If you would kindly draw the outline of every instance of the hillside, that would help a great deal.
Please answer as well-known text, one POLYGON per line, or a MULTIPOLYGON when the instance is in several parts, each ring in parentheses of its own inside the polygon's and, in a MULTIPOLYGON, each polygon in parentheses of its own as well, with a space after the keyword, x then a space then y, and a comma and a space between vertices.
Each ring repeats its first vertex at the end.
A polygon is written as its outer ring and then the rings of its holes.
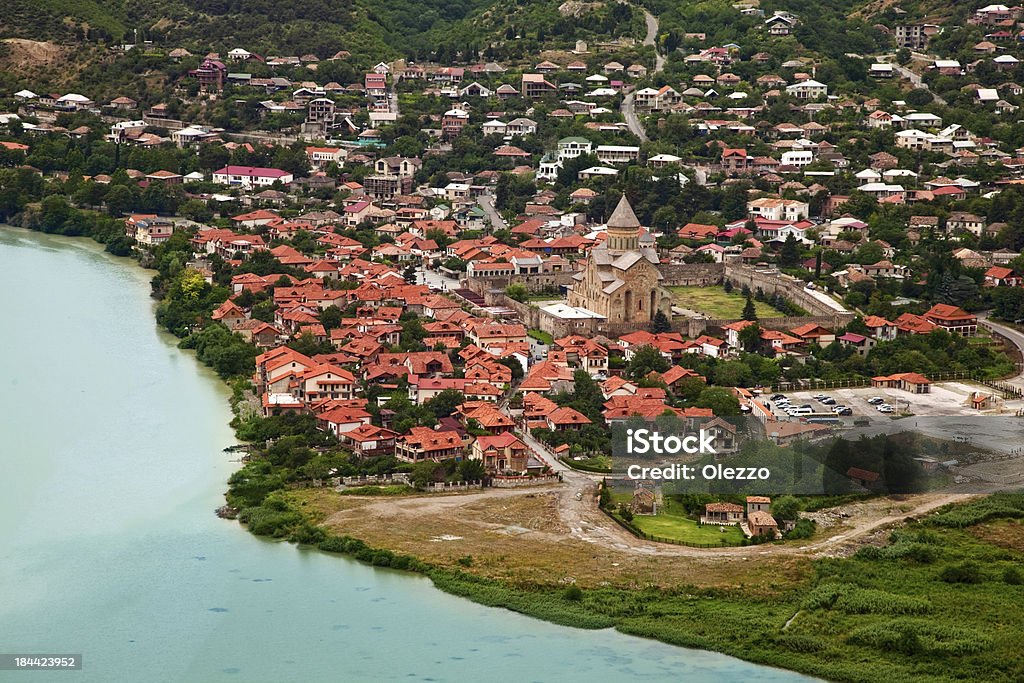
POLYGON ((432 31, 441 32, 451 29, 453 25, 494 4, 494 0, 372 0, 310 0, 300 3, 277 0, 158 0, 144 3, 133 0, 116 0, 102 3, 95 0, 8 0, 0 10, 0 37, 43 39, 65 42, 76 40, 134 42, 136 29, 140 40, 187 45, 241 44, 254 51, 269 49, 282 53, 313 53, 324 58, 344 48, 354 53, 364 47, 389 46, 393 49, 407 48, 432 31))

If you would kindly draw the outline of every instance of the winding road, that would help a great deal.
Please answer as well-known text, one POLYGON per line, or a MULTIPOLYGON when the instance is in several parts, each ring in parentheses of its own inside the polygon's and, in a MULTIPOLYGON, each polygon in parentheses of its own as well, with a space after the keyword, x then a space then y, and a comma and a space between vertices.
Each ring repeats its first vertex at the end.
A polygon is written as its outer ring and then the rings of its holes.
MULTIPOLYGON (((948 103, 942 98, 933 92, 930 88, 917 73, 895 62, 895 55, 891 54, 879 55, 877 59, 884 60, 892 65, 895 71, 899 73, 901 77, 909 81, 914 87, 926 90, 932 94, 935 102, 941 105, 945 105, 948 103)), ((915 54, 914 58, 921 62, 920 55, 915 54)))
POLYGON ((485 194, 477 197, 477 202, 487 215, 492 227, 492 231, 507 230, 509 226, 496 209, 494 205, 495 200, 493 195, 485 194))
MULTIPOLYGON (((646 26, 646 34, 642 44, 646 46, 651 46, 655 48, 655 65, 652 73, 658 73, 664 69, 666 58, 657 49, 657 39, 659 28, 658 18, 645 9, 641 8, 643 12, 646 26)), ((620 109, 629 130, 643 142, 649 141, 644 128, 637 115, 634 102, 634 92, 631 91, 624 96, 620 109)))
MULTIPOLYGON (((985 315, 979 315, 979 324, 995 332, 1004 337, 1016 346, 1022 357, 1024 357, 1024 333, 1014 328, 998 323, 993 322, 985 315)), ((1024 371, 1015 376, 1000 380, 1002 383, 1010 385, 1020 389, 1024 389, 1024 371)))

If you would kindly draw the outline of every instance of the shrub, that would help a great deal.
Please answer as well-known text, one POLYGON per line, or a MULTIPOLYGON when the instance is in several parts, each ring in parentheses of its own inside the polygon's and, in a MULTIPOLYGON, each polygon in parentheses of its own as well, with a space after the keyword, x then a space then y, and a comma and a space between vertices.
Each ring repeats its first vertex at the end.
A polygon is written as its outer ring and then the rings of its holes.
POLYGON ((461 557, 456 560, 459 565, 465 567, 469 567, 473 565, 474 561, 473 557, 470 554, 465 556, 461 557))
POLYGON ((810 519, 799 519, 791 530, 783 535, 786 540, 806 539, 812 537, 816 530, 817 525, 815 521, 810 519))
POLYGON ((819 609, 833 609, 850 614, 874 614, 895 616, 924 614, 931 610, 931 603, 924 599, 880 590, 863 588, 849 583, 833 584, 820 584, 805 597, 801 607, 808 610, 819 609))
POLYGON ((316 526, 306 523, 292 531, 288 539, 291 542, 310 545, 318 545, 327 538, 324 530, 316 526))
POLYGON ((789 650, 794 652, 805 653, 814 653, 819 652, 825 648, 824 643, 819 639, 813 636, 790 634, 783 634, 774 639, 776 644, 789 650))
POLYGON ((1006 568, 1003 573, 1003 582, 1010 585, 1021 585, 1024 581, 1024 576, 1018 568, 1012 566, 1006 568))
POLYGON ((282 511, 267 507, 262 506, 246 508, 239 512, 238 518, 241 522, 247 524, 251 532, 257 535, 264 535, 278 537, 283 537, 288 535, 299 525, 303 523, 303 517, 300 513, 288 510, 282 511))
POLYGON ((619 514, 624 521, 628 522, 632 522, 634 517, 633 514, 626 504, 620 504, 619 514))
POLYGON ((847 638, 851 643, 871 646, 883 651, 893 650, 906 654, 919 654, 963 655, 977 653, 991 646, 992 641, 989 637, 971 630, 930 622, 903 619, 898 619, 856 630, 847 638))
POLYGON ((583 596, 583 593, 581 588, 575 585, 570 585, 563 593, 563 597, 565 600, 577 602, 582 600, 583 596))
POLYGON ((1024 496, 1011 494, 996 494, 988 497, 961 505, 954 505, 927 519, 925 523, 933 526, 959 528, 970 526, 995 518, 1019 518, 1024 517, 1024 496))
POLYGON ((949 565, 943 568, 939 574, 939 578, 946 583, 977 584, 983 582, 984 578, 979 565, 970 561, 965 561, 956 565, 949 565))

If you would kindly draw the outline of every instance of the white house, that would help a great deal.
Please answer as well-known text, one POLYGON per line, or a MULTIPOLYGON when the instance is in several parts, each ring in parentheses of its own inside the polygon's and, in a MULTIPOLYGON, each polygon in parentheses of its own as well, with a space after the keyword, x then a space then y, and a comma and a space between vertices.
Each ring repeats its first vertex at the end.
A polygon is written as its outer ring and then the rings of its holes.
POLYGON ((801 201, 768 197, 748 201, 747 207, 748 215, 752 218, 761 218, 776 221, 797 221, 807 218, 809 214, 809 203, 801 201))
POLYGON ((827 96, 828 92, 828 86, 813 79, 809 79, 804 81, 790 85, 786 87, 786 93, 791 96, 797 99, 818 99, 816 98, 827 96))
POLYGON ((603 164, 626 163, 639 159, 640 147, 636 146, 612 145, 598 145, 595 151, 598 158, 603 164))
POLYGON ((280 169, 229 165, 218 170, 213 173, 212 181, 219 184, 240 186, 249 189, 270 186, 277 182, 285 184, 292 182, 294 178, 292 174, 280 169))

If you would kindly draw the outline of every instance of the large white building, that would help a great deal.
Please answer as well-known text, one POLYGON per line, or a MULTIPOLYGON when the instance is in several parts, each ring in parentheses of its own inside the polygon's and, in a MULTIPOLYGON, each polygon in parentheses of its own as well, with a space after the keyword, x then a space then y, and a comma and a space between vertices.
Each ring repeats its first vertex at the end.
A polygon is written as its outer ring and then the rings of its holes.
POLYGON ((828 86, 813 79, 809 79, 787 86, 786 89, 787 94, 798 99, 818 99, 816 98, 827 96, 828 92, 828 86))
POLYGON ((809 203, 801 201, 768 197, 748 201, 747 208, 749 218, 759 218, 776 221, 798 221, 809 217, 809 203))
POLYGON ((292 174, 280 169, 229 165, 218 170, 213 173, 213 182, 218 184, 239 186, 249 189, 257 187, 265 187, 270 186, 279 181, 284 184, 292 182, 294 178, 292 174))

